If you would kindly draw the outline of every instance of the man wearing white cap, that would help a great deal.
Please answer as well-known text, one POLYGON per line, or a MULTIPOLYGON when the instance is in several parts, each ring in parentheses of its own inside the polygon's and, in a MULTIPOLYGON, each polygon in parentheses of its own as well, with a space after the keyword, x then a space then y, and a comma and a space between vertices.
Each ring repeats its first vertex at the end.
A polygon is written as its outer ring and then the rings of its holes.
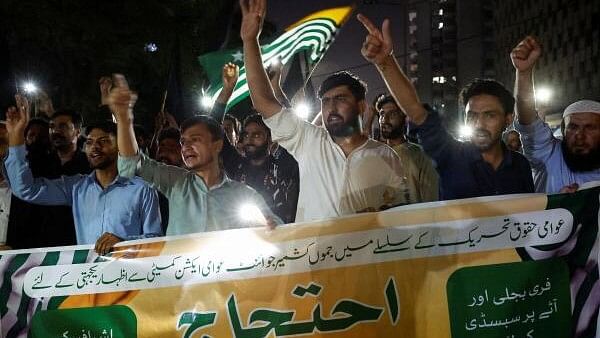
POLYGON ((516 97, 516 111, 518 119, 515 123, 515 129, 521 133, 524 152, 535 171, 545 172, 546 182, 544 190, 538 192, 554 193, 575 191, 586 182, 600 181, 600 102, 588 100, 582 100, 571 104, 564 110, 561 129, 564 136, 562 142, 554 137, 551 130, 538 116, 535 106, 535 101, 533 75, 533 69, 541 54, 541 48, 538 42, 532 37, 527 37, 511 51, 511 59, 516 71, 515 89, 516 97))

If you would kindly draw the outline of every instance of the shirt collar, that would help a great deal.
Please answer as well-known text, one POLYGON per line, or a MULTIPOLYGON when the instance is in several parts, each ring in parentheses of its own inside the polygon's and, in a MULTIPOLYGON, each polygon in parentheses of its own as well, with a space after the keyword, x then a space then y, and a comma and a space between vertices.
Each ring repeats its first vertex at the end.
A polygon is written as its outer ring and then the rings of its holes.
MULTIPOLYGON (((467 156, 471 162, 483 161, 480 150, 476 146, 469 142, 469 147, 467 147, 467 156)), ((512 161, 513 155, 511 151, 505 146, 504 142, 500 141, 503 153, 503 158, 499 168, 506 166, 512 166, 512 161)))
POLYGON ((209 190, 214 190, 219 189, 230 183, 232 180, 224 173, 223 172, 223 177, 220 183, 214 186, 209 188, 209 190))
MULTIPOLYGON (((115 178, 108 186, 109 187, 116 184, 123 185, 127 184, 129 181, 129 179, 125 177, 117 175, 115 178)), ((96 184, 100 185, 97 180, 95 174, 96 170, 93 170, 89 175, 88 173, 87 179, 96 184)))

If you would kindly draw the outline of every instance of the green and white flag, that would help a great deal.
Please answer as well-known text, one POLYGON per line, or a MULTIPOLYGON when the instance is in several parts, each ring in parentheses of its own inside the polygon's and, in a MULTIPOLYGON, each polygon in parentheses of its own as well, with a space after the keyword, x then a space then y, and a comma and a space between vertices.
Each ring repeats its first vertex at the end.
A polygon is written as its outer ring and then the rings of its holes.
MULTIPOLYGON (((284 64, 289 63, 298 52, 305 51, 311 64, 314 65, 322 58, 332 42, 336 33, 350 15, 353 7, 345 6, 316 12, 304 18, 287 28, 285 32, 272 42, 261 47, 264 67, 269 66, 273 60, 278 60, 284 64)), ((221 72, 223 65, 229 61, 240 66, 240 75, 233 93, 227 105, 232 106, 245 99, 249 95, 245 68, 243 64, 243 52, 239 49, 207 53, 199 57, 199 62, 205 70, 211 85, 205 93, 214 102, 222 89, 221 72)))

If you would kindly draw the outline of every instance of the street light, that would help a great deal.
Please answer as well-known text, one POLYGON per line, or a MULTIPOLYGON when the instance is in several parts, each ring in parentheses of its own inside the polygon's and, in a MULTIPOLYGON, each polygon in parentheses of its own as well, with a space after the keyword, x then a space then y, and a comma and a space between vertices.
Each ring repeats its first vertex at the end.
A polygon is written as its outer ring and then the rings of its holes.
POLYGON ((250 223, 263 225, 267 225, 267 220, 259 208, 255 204, 249 203, 245 203, 240 206, 238 213, 239 218, 245 222, 250 223))
POLYGON ((461 125, 459 128, 459 134, 460 138, 465 139, 467 139, 471 137, 473 133, 473 128, 467 125, 461 125))
POLYGON ((297 116, 304 120, 307 120, 310 114, 310 108, 308 104, 304 102, 299 102, 301 103, 296 104, 294 108, 294 111, 297 116))
POLYGON ((28 82, 23 85, 23 87, 24 91, 28 94, 32 94, 36 92, 37 92, 38 88, 37 87, 34 83, 30 82, 28 82))
POLYGON ((537 102, 542 104, 546 104, 550 101, 553 94, 553 92, 550 88, 546 87, 539 87, 539 88, 535 90, 535 97, 537 102))
POLYGON ((212 108, 213 104, 212 98, 208 95, 203 95, 201 98, 200 103, 203 109, 204 108, 205 110, 209 110, 212 108))

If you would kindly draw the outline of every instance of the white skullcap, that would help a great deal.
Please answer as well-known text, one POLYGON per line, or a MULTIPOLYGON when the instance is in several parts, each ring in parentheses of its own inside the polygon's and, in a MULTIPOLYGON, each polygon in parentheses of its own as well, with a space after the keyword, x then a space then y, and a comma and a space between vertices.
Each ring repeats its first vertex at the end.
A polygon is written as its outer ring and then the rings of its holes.
POLYGON ((582 113, 589 112, 591 113, 600 114, 600 102, 589 100, 581 100, 571 104, 564 110, 563 115, 563 119, 568 116, 577 113, 582 113))

